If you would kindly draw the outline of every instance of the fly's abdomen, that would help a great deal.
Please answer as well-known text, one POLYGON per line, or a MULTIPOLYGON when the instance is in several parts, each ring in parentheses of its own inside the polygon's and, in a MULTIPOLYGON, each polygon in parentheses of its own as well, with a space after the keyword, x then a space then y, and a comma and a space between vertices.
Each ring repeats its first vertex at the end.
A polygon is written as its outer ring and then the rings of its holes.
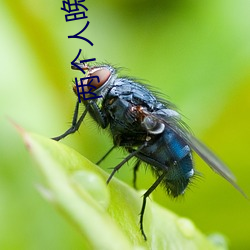
POLYGON ((167 192, 171 195, 175 197, 181 194, 183 194, 189 183, 191 178, 194 174, 193 163, 191 151, 189 146, 174 133, 170 130, 165 133, 165 138, 168 143, 168 152, 170 155, 170 161, 167 163, 168 167, 167 173, 163 183, 166 188, 167 192))
POLYGON ((167 191, 170 195, 175 197, 183 193, 190 182, 190 178, 194 175, 193 162, 190 147, 182 140, 171 130, 165 129, 163 133, 156 136, 148 146, 143 149, 137 156, 138 158, 151 165, 154 173, 158 176, 165 173, 165 177, 162 183, 165 187, 167 191))
POLYGON ((166 176, 166 177, 163 181, 163 185, 164 185, 169 195, 176 197, 184 193, 185 190, 190 182, 190 178, 194 175, 193 165, 191 153, 187 155, 184 158, 179 161, 176 161, 172 163, 168 169, 166 176))

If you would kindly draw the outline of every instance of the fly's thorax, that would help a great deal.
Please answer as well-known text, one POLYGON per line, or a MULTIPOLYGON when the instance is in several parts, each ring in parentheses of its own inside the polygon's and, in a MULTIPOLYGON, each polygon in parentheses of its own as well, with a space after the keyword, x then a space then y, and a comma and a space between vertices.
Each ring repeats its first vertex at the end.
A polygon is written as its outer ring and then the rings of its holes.
POLYGON ((164 131, 165 127, 164 123, 158 121, 158 120, 151 116, 146 116, 142 122, 142 125, 146 130, 147 131, 151 134, 160 134, 164 131))
POLYGON ((165 127, 165 124, 167 124, 167 122, 173 120, 180 119, 180 117, 179 113, 173 110, 163 107, 162 109, 153 112, 149 112, 145 109, 142 109, 141 113, 143 114, 142 125, 142 127, 147 130, 149 134, 160 134, 164 131, 165 127))

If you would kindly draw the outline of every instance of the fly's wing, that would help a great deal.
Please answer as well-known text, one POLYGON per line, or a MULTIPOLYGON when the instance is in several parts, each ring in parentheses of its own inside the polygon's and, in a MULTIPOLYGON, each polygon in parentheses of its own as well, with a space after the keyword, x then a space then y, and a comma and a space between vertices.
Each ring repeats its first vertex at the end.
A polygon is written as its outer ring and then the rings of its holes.
POLYGON ((201 142, 191 134, 185 126, 180 119, 180 117, 176 115, 168 115, 171 113, 167 110, 163 116, 164 111, 165 110, 161 111, 157 115, 157 112, 153 114, 154 118, 159 120, 159 122, 162 122, 165 126, 170 128, 172 130, 183 140, 211 167, 214 171, 220 175, 230 183, 244 196, 248 199, 247 195, 243 192, 241 188, 236 184, 236 179, 234 175, 222 161, 209 149, 201 142))
POLYGON ((241 188, 237 185, 235 176, 233 174, 225 164, 209 149, 201 142, 196 138, 190 134, 186 134, 186 135, 182 137, 193 150, 210 166, 213 170, 224 178, 236 188, 241 194, 247 198, 248 198, 241 188))

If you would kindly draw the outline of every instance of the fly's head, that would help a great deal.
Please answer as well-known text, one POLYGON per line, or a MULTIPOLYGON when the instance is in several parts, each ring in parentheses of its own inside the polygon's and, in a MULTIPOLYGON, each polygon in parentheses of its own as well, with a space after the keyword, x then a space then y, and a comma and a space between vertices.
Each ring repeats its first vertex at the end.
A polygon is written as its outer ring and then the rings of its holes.
MULTIPOLYGON (((104 65, 90 66, 86 64, 77 63, 77 64, 79 68, 77 68, 73 66, 72 69, 79 69, 80 68, 87 71, 87 74, 83 77, 73 86, 73 90, 76 95, 78 95, 79 91, 81 93, 85 93, 85 97, 90 97, 91 95, 102 96, 102 98, 105 98, 107 92, 114 82, 117 77, 115 69, 109 65, 104 65)), ((80 94, 81 98, 85 103, 86 101, 87 100, 83 98, 83 94, 80 94)))

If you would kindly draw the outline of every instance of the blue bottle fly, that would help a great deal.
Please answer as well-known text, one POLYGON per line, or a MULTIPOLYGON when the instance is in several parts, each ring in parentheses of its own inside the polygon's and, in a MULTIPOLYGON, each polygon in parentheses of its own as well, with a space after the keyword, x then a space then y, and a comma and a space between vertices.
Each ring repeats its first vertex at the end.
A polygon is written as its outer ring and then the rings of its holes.
POLYGON ((152 170, 157 179, 143 196, 143 201, 140 216, 140 229, 145 240, 146 240, 146 235, 143 228, 143 219, 147 198, 160 183, 171 197, 176 197, 183 194, 195 173, 192 155, 193 150, 216 172, 228 181, 238 190, 244 195, 244 193, 236 183, 234 176, 221 160, 216 157, 207 147, 193 136, 188 130, 182 121, 179 113, 175 110, 175 106, 169 102, 160 98, 153 92, 149 90, 147 86, 126 77, 118 77, 116 69, 109 65, 87 66, 89 65, 79 63, 78 67, 88 71, 87 76, 82 85, 77 81, 72 89, 81 98, 77 102, 71 127, 63 134, 53 139, 58 141, 68 135, 77 131, 88 112, 96 122, 103 129, 108 129, 113 139, 114 145, 98 163, 99 163, 116 147, 124 147, 128 153, 127 157, 119 164, 115 167, 107 181, 108 184, 115 173, 128 161, 134 157, 137 159, 134 169, 134 186, 136 179, 136 172, 142 163, 146 163, 152 170), (78 119, 79 102, 82 101, 85 107, 85 110, 78 119), (93 93, 99 98, 91 98, 93 93))

